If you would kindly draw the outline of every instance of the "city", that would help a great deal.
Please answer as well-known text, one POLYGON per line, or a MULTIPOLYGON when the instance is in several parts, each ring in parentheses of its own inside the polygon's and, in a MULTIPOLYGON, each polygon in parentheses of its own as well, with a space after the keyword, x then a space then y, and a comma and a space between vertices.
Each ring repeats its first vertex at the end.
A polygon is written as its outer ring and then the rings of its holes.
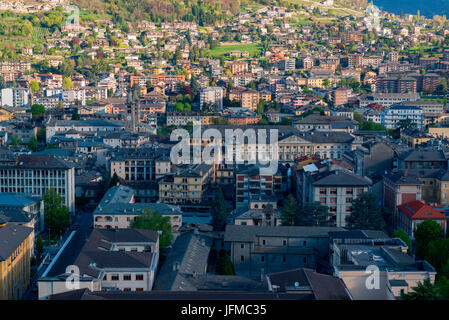
POLYGON ((449 300, 449 240, 446 236, 449 218, 449 114, 448 110, 449 46, 449 21, 444 14, 400 13, 387 12, 368 0, 250 0, 168 1, 1 0, 0 5, 0 300, 250 300, 260 304, 214 307, 183 305, 178 315, 224 316, 236 314, 264 315, 271 310, 259 301, 282 300, 449 300))

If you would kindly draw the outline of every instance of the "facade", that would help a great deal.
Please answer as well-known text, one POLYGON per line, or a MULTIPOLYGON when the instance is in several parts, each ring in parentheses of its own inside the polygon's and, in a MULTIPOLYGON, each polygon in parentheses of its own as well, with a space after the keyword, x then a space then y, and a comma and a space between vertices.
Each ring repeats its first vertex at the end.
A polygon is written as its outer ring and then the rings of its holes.
POLYGON ((75 170, 73 166, 64 161, 51 156, 41 155, 19 155, 19 156, 0 161, 0 193, 20 193, 29 195, 42 197, 50 187, 54 188, 63 199, 63 204, 68 208, 70 212, 74 212, 75 208, 75 170))
POLYGON ((409 121, 414 124, 417 128, 421 129, 423 126, 423 113, 422 109, 417 107, 397 104, 398 105, 393 105, 383 111, 381 114, 382 115, 381 122, 387 129, 393 129, 399 126, 401 121, 409 121))
POLYGON ((27 88, 20 88, 14 87, 16 88, 7 88, 1 89, 1 105, 12 107, 29 107, 30 105, 30 97, 31 91, 27 88))
POLYGON ((352 173, 338 170, 330 171, 326 171, 313 174, 306 173, 302 182, 302 192, 303 198, 301 202, 303 205, 307 203, 319 202, 320 204, 328 207, 331 218, 338 227, 346 227, 346 217, 350 215, 352 203, 359 195, 370 190, 372 183, 369 179, 352 173))
MULTIPOLYGON (((78 266, 80 273, 80 288, 88 288, 92 291, 152 291, 159 259, 159 237, 157 231, 134 229, 116 229, 114 230, 93 230, 80 252, 76 254, 73 265, 78 266)), ((39 300, 46 300, 50 295, 70 291, 65 282, 70 274, 55 274, 50 268, 38 282, 39 290, 39 300)))
POLYGON ((33 228, 27 227, 6 222, 4 216, 0 215, 0 239, 1 243, 0 248, 0 300, 19 300, 25 292, 30 282, 30 259, 34 252, 34 232, 33 228))
POLYGON ((339 228, 316 227, 260 226, 227 225, 224 238, 225 244, 230 251, 230 257, 235 269, 236 274, 260 280, 261 274, 279 272, 302 267, 315 269, 321 259, 325 259, 328 254, 329 236, 329 232, 343 230, 339 228))
POLYGON ((218 108, 218 110, 222 110, 223 109, 223 105, 224 89, 221 87, 207 87, 203 89, 202 89, 200 93, 200 106, 203 107, 205 103, 206 104, 216 104, 218 108))
POLYGON ((372 94, 371 96, 366 96, 359 99, 360 105, 361 108, 365 108, 371 104, 378 104, 386 107, 406 101, 406 102, 413 101, 417 101, 419 98, 419 94, 415 93, 377 93, 372 94))
POLYGON ((175 173, 166 175, 159 181, 159 199, 162 203, 177 204, 183 204, 194 203, 198 204, 202 202, 208 185, 213 175, 213 168, 211 165, 203 164, 199 164, 191 168, 178 170, 175 173))
POLYGON ((435 207, 418 200, 404 203, 397 207, 398 211, 396 222, 397 222, 396 230, 399 228, 406 232, 411 239, 414 239, 414 234, 419 224, 427 220, 432 220, 438 223, 442 228, 445 237, 447 230, 447 222, 449 218, 445 215, 442 207, 435 207))

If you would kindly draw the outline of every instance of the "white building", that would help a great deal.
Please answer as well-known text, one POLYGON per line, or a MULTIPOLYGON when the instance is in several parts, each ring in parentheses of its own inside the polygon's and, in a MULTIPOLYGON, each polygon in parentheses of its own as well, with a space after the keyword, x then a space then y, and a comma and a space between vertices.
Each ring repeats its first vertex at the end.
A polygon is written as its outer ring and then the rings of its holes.
POLYGON ((207 87, 203 89, 202 89, 200 93, 200 105, 202 108, 204 104, 208 103, 217 104, 220 111, 221 110, 223 109, 223 97, 224 91, 222 87, 207 87))
POLYGON ((381 123, 388 129, 393 129, 398 127, 400 121, 410 120, 414 124, 415 124, 418 129, 421 129, 423 125, 423 113, 422 109, 414 106, 403 105, 398 103, 397 105, 393 105, 386 109, 381 113, 381 123))
POLYGON ((1 93, 0 105, 12 107, 28 107, 30 102, 30 90, 27 88, 6 88, 2 89, 0 93, 1 93))

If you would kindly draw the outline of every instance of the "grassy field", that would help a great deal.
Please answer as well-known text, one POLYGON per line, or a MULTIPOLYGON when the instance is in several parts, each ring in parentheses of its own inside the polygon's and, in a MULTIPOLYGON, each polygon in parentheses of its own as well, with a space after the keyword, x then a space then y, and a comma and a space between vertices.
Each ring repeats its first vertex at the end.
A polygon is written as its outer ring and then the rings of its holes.
POLYGON ((258 44, 252 43, 254 44, 241 44, 223 45, 219 46, 212 50, 207 51, 212 57, 217 58, 218 58, 232 51, 240 51, 242 52, 247 51, 252 56, 257 55, 261 50, 261 46, 258 44))

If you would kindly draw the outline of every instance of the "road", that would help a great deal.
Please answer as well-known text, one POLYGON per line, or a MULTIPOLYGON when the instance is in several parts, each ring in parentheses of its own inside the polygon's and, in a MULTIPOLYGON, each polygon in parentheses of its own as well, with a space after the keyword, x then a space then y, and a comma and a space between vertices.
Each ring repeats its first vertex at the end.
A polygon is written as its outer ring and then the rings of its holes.
MULTIPOLYGON (((67 266, 73 264, 78 254, 84 245, 88 236, 92 230, 91 227, 93 223, 93 218, 92 211, 80 211, 82 210, 76 212, 76 218, 75 222, 79 222, 79 227, 74 235, 51 269, 47 276, 54 276, 65 272, 67 266)), ((38 295, 37 291, 33 292, 33 288, 37 285, 37 280, 40 278, 47 268, 47 266, 43 266, 30 281, 30 284, 22 299, 25 300, 38 300, 38 295)), ((71 233, 68 231, 67 236, 71 233)), ((64 241, 61 241, 61 246, 64 241)))

